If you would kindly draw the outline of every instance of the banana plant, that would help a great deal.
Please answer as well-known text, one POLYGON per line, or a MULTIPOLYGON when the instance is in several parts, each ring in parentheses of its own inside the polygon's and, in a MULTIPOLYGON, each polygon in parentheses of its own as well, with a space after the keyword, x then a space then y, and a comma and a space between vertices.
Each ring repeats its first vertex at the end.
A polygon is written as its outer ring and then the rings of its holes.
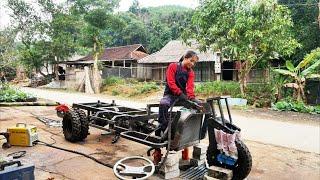
POLYGON ((304 91, 306 80, 306 79, 319 78, 320 78, 320 48, 316 48, 318 49, 313 50, 310 54, 306 55, 304 59, 295 67, 291 61, 286 61, 286 69, 275 69, 274 71, 278 73, 283 75, 288 76, 294 79, 294 83, 290 83, 294 88, 296 92, 297 97, 296 97, 298 101, 305 100, 305 95, 304 91))

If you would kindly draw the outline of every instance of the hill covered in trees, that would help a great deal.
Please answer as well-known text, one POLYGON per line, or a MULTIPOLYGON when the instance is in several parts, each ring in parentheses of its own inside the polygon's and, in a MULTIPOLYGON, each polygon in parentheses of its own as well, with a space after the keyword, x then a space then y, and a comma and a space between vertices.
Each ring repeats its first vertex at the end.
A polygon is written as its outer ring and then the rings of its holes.
POLYGON ((107 43, 107 46, 115 46, 133 44, 139 43, 144 45, 147 49, 149 53, 155 52, 162 48, 165 44, 171 40, 177 39, 181 36, 182 32, 189 22, 190 23, 193 12, 194 10, 180 6, 165 6, 144 8, 140 8, 139 5, 134 3, 127 12, 118 13, 124 24, 124 28, 109 32, 112 34, 113 40, 109 43, 107 43))

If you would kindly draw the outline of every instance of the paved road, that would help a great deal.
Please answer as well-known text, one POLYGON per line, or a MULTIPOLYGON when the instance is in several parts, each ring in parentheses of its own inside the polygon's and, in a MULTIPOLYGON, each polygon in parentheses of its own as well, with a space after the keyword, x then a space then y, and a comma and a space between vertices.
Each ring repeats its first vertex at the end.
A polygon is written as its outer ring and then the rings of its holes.
MULTIPOLYGON (((275 121, 268 120, 250 116, 250 112, 245 115, 241 115, 233 113, 233 119, 237 120, 235 122, 242 130, 242 138, 249 140, 270 144, 292 148, 308 152, 312 152, 320 154, 320 122, 316 125, 299 124, 295 123, 275 121)), ((33 94, 40 98, 44 98, 62 103, 66 103, 71 105, 73 103, 90 102, 94 102, 100 100, 104 102, 112 102, 110 101, 116 97, 92 95, 81 93, 69 93, 65 92, 48 90, 28 88, 22 88, 23 91, 33 94)), ((117 104, 125 106, 139 108, 145 108, 147 104, 134 101, 124 100, 116 100, 117 104)))

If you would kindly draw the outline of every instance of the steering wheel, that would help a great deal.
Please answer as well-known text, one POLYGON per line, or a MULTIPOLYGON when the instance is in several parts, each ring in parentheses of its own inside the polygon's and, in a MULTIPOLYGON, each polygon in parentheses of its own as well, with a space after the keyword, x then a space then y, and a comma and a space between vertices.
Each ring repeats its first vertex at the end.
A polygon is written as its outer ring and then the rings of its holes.
POLYGON ((139 180, 145 179, 148 178, 153 175, 153 174, 155 170, 155 166, 152 161, 146 158, 138 156, 130 156, 132 157, 127 157, 120 160, 113 166, 113 171, 116 177, 122 180, 134 179, 139 180), (137 166, 132 166, 125 164, 126 163, 124 162, 129 160, 142 160, 148 163, 147 165, 136 167, 137 166), (133 178, 128 178, 128 176, 131 177, 133 178))

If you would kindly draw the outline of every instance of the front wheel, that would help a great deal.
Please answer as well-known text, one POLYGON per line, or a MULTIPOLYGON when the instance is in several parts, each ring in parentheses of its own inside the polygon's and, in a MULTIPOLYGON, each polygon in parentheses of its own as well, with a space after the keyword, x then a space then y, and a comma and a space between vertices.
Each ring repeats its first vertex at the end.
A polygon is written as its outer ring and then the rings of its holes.
POLYGON ((81 136, 81 122, 78 113, 73 110, 69 110, 71 111, 66 112, 63 118, 62 125, 63 123, 63 133, 66 140, 72 142, 78 142, 81 136))
POLYGON ((249 174, 251 170, 252 166, 252 157, 248 149, 244 143, 242 141, 238 140, 237 142, 236 140, 236 145, 238 153, 238 159, 234 166, 231 166, 223 164, 217 161, 216 157, 221 152, 215 148, 211 146, 208 147, 207 154, 207 161, 210 167, 211 166, 217 166, 229 169, 233 171, 233 175, 232 179, 235 180, 241 180, 246 178, 249 174))
POLYGON ((89 134, 89 122, 85 112, 84 111, 79 109, 75 109, 75 111, 78 115, 81 123, 81 132, 79 138, 80 141, 84 140, 89 134))

